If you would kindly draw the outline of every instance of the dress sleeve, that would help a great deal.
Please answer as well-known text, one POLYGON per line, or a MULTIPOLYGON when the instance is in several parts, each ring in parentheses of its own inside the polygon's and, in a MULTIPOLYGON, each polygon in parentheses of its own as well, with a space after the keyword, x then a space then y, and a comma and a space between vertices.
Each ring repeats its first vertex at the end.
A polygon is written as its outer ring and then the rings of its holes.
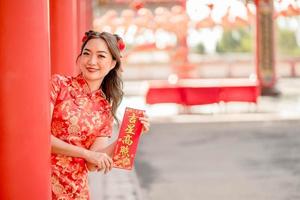
POLYGON ((109 116, 105 122, 104 123, 97 136, 100 137, 111 137, 113 128, 113 123, 114 119, 112 115, 110 113, 109 116))
POLYGON ((61 89, 62 83, 62 81, 63 77, 61 75, 55 74, 53 75, 52 76, 50 82, 50 103, 54 105, 55 105, 56 100, 59 93, 61 89))

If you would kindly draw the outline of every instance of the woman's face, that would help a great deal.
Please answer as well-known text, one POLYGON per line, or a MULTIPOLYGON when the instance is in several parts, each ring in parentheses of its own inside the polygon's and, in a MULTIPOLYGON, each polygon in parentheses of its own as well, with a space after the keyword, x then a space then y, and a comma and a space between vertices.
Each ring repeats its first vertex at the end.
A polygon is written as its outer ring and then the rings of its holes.
POLYGON ((95 38, 97 39, 92 39, 88 41, 83 50, 79 60, 79 66, 80 70, 85 78, 88 82, 97 82, 101 83, 104 78, 109 72, 109 71, 115 67, 117 61, 113 60, 113 59, 105 41, 104 40, 100 38, 95 38))

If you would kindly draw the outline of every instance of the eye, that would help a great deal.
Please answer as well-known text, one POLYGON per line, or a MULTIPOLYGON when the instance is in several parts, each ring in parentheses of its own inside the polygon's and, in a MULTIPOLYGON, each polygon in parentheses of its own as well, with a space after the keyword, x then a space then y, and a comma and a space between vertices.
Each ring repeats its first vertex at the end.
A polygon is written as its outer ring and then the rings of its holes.
POLYGON ((83 52, 83 55, 89 55, 89 53, 87 52, 83 52))
POLYGON ((105 58, 105 56, 100 54, 99 56, 98 54, 98 58, 105 58))

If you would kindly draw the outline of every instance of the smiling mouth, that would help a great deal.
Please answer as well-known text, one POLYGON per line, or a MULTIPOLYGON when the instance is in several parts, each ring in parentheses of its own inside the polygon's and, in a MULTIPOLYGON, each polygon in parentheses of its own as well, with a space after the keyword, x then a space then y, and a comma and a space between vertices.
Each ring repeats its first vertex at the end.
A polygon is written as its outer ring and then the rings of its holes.
POLYGON ((87 69, 86 67, 87 71, 92 72, 96 72, 100 70, 96 68, 87 67, 87 69))

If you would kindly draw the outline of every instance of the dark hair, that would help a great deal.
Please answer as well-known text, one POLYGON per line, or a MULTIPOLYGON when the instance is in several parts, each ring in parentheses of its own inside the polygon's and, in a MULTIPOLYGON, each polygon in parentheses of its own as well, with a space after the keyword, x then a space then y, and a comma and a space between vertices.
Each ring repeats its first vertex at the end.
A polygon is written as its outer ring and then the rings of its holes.
POLYGON ((100 87, 104 93, 106 97, 106 98, 111 105, 111 111, 114 118, 117 122, 119 125, 119 122, 116 116, 116 111, 118 107, 122 100, 124 94, 123 91, 123 82, 120 76, 121 58, 119 46, 119 42, 122 42, 122 38, 120 36, 106 32, 101 32, 101 33, 93 31, 89 30, 91 31, 86 32, 85 35, 82 40, 82 44, 80 53, 77 58, 78 59, 82 55, 84 48, 89 40, 97 38, 103 39, 106 43, 111 54, 113 59, 117 62, 114 68, 110 70, 110 71, 104 78, 100 87))

